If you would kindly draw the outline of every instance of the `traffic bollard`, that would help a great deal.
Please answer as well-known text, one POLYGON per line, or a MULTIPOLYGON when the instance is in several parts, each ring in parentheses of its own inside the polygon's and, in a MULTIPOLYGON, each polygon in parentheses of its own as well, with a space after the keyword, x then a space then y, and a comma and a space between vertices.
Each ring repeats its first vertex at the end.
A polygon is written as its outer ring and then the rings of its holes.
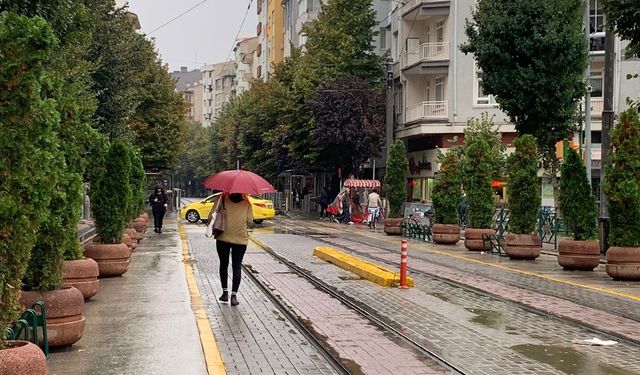
POLYGON ((406 240, 402 240, 401 254, 400 275, 400 283, 399 288, 402 289, 406 289, 408 288, 407 283, 407 260, 408 256, 407 249, 407 242, 406 240))

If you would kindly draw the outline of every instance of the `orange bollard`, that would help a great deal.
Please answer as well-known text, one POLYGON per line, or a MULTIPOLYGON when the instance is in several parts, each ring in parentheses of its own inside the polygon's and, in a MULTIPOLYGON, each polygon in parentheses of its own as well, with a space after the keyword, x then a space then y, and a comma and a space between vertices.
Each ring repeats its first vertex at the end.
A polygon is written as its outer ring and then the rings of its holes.
POLYGON ((400 273, 400 283, 399 288, 402 289, 408 289, 407 282, 407 260, 408 256, 407 247, 407 242, 406 240, 402 240, 401 256, 400 273))

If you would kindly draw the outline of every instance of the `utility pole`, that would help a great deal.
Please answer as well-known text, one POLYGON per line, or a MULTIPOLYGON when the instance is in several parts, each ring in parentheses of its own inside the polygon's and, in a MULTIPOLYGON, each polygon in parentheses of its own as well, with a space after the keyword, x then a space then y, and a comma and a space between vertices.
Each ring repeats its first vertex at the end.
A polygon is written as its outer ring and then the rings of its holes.
POLYGON ((605 167, 609 164, 610 135, 610 131, 613 125, 614 117, 613 107, 614 89, 615 47, 615 34, 607 25, 605 36, 605 61, 604 84, 604 108, 602 116, 602 144, 600 198, 599 227, 601 254, 605 254, 608 249, 609 220, 608 213, 608 204, 607 197, 605 193, 604 184, 606 180, 605 167))
MULTIPOLYGON (((584 159, 588 182, 591 187, 592 181, 592 169, 591 140, 591 95, 592 87, 590 77, 590 57, 585 72, 585 80, 588 86, 586 91, 584 108, 585 110, 585 135, 584 139, 585 143, 585 155, 584 159)), ((587 41, 587 45, 590 52, 590 0, 586 0, 585 5, 584 22, 585 34, 587 41)))

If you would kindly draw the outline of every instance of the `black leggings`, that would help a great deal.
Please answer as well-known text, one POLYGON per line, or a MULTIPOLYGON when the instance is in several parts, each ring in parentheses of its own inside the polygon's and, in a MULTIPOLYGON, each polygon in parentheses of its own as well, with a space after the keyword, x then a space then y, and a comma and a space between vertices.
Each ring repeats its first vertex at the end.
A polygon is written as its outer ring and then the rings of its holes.
POLYGON ((232 278, 232 292, 237 292, 241 281, 241 266, 243 258, 247 248, 247 245, 233 244, 218 240, 216 240, 216 246, 220 261, 220 270, 219 268, 221 282, 223 290, 228 290, 228 274, 229 256, 231 252, 233 277, 232 278))
POLYGON ((161 229, 162 227, 163 222, 163 218, 165 214, 166 211, 165 210, 159 211, 153 210, 154 222, 154 228, 156 228, 161 229))

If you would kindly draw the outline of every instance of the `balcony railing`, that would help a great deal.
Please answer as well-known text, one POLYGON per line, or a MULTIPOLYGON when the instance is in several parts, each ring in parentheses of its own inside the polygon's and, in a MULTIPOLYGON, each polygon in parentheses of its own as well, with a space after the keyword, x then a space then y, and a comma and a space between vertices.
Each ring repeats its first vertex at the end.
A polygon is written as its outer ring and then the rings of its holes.
POLYGON ((421 62, 436 61, 443 61, 449 59, 449 42, 443 42, 441 43, 423 43, 417 48, 413 50, 405 52, 402 57, 402 68, 405 68, 421 62))
POLYGON ((414 106, 408 107, 406 113, 406 122, 411 122, 421 120, 436 119, 440 120, 448 118, 448 101, 426 101, 418 104, 414 106))
POLYGON ((597 98, 591 98, 591 111, 592 117, 594 117, 598 118, 602 116, 602 114, 604 107, 604 99, 600 97, 595 97, 597 98))
POLYGON ((590 34, 590 52, 593 54, 604 54, 605 46, 605 34, 604 32, 600 32, 598 33, 594 33, 590 34))

